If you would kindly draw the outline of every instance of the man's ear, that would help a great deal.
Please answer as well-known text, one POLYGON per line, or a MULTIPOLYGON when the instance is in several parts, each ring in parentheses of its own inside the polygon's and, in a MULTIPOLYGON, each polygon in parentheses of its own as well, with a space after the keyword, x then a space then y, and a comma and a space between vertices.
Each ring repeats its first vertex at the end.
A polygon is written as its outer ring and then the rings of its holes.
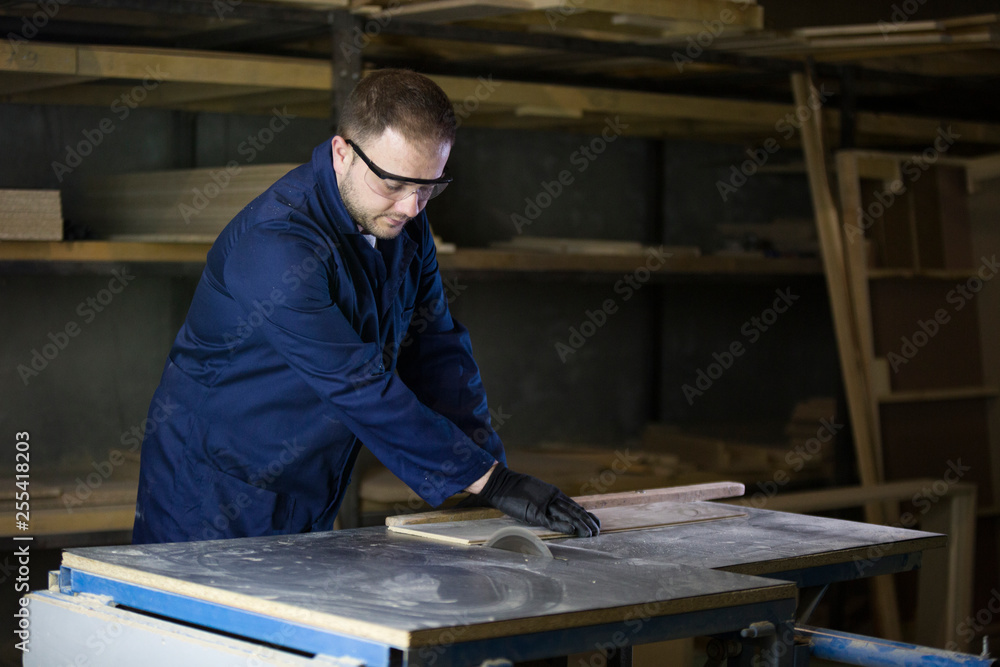
POLYGON ((339 135, 335 135, 331 140, 333 168, 338 176, 344 176, 353 161, 354 154, 344 138, 339 135))

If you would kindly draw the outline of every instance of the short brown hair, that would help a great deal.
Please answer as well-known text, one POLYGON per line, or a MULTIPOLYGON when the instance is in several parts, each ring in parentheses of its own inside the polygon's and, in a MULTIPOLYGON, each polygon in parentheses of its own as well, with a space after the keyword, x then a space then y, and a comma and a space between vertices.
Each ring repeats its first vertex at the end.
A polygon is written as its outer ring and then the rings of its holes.
POLYGON ((340 136, 359 142, 377 139, 388 128, 392 128, 412 142, 454 143, 457 124, 453 108, 447 96, 439 86, 426 76, 404 69, 387 68, 371 72, 356 85, 341 111, 337 131, 340 136))

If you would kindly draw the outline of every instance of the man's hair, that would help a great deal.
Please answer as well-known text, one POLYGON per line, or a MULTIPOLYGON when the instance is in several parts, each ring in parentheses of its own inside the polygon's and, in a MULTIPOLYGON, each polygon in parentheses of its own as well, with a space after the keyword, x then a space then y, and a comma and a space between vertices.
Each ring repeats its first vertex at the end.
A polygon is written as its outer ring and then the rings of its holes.
POLYGON ((361 143, 376 139, 389 127, 413 143, 454 143, 457 124, 453 108, 445 92, 428 77, 409 70, 388 68, 371 72, 358 83, 349 96, 341 112, 337 132, 342 137, 361 143))

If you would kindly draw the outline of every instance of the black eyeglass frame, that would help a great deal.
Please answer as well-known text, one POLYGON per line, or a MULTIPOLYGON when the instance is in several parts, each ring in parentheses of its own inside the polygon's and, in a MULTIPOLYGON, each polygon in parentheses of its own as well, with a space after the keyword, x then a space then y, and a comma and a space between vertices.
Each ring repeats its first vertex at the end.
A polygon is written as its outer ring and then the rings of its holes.
POLYGON ((453 179, 447 175, 447 169, 441 177, 434 179, 423 179, 400 176, 387 172, 379 167, 350 139, 345 139, 346 143, 353 149, 375 175, 382 180, 393 180, 420 185, 443 185, 451 183, 453 179))

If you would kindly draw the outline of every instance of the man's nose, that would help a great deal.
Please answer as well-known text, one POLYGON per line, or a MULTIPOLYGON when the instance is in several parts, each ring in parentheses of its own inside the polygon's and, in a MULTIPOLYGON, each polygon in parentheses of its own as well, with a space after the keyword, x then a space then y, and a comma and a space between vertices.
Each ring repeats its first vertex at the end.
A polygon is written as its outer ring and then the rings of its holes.
POLYGON ((414 192, 409 196, 397 202, 394 207, 398 211, 412 218, 417 216, 423 208, 425 202, 421 202, 417 192, 414 192))

